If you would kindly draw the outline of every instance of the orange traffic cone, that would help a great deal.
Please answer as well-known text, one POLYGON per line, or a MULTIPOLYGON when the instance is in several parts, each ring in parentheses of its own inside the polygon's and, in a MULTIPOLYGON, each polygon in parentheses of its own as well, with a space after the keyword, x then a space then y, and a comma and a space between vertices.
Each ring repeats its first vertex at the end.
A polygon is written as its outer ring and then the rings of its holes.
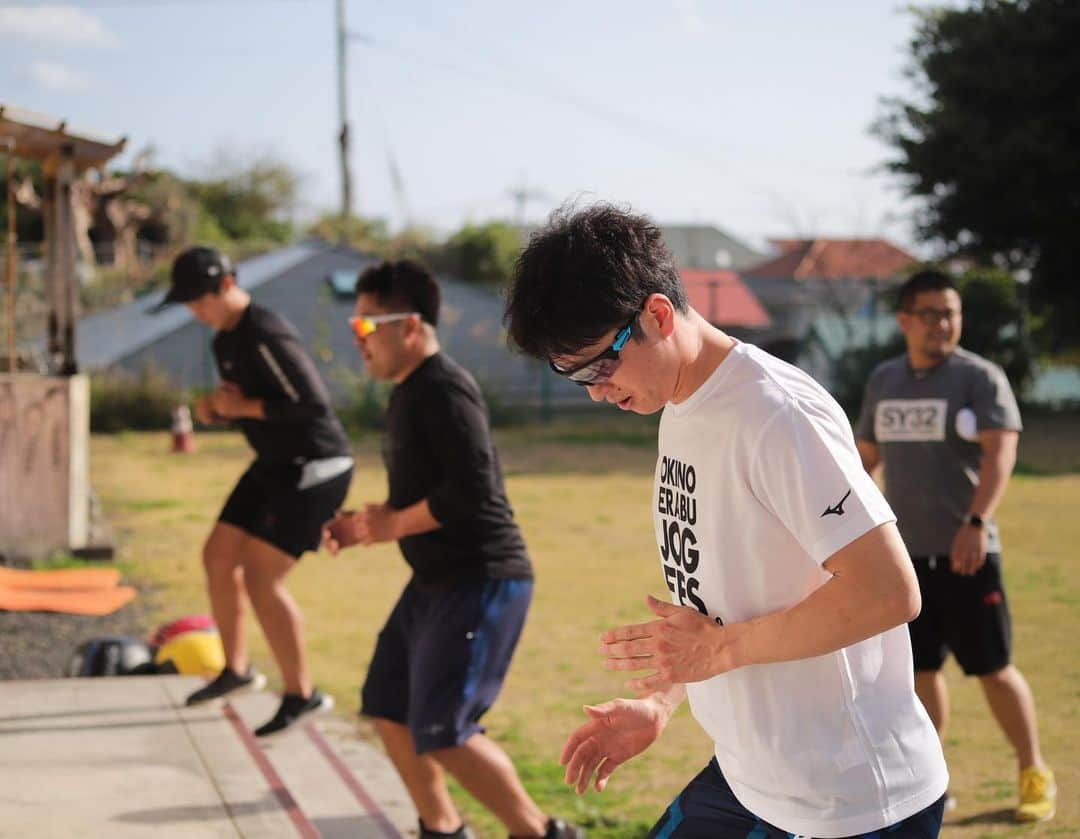
POLYGON ((180 405, 174 410, 171 429, 172 435, 172 452, 189 453, 195 451, 195 443, 193 433, 193 425, 190 410, 187 405, 180 405))

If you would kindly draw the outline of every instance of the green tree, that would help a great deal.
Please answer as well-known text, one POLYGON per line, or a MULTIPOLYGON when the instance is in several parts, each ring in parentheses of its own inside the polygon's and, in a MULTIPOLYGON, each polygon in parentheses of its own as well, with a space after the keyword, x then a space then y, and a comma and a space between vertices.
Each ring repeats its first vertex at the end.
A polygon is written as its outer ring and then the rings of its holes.
POLYGON ((283 243, 291 238, 293 230, 290 215, 296 202, 300 181, 299 176, 284 162, 266 156, 246 164, 222 154, 211 168, 211 176, 205 180, 189 180, 190 191, 217 226, 231 240, 269 240, 283 243))
POLYGON ((974 268, 958 278, 963 308, 963 322, 961 344, 967 349, 993 361, 1003 368, 1014 390, 1020 394, 1033 373, 1033 360, 1031 348, 1026 336, 1022 310, 1017 285, 1009 273, 1000 269, 986 269, 974 268))
POLYGON ((942 242, 950 254, 963 255, 1013 271, 1031 271, 1031 308, 1043 317, 1041 337, 1051 350, 1080 345, 1080 297, 1074 287, 1080 271, 1080 244, 1075 229, 1080 210, 1080 92, 1080 4, 1072 0, 976 0, 969 7, 916 9, 916 30, 910 44, 910 74, 919 92, 913 100, 887 99, 875 131, 899 153, 887 166, 903 177, 907 192, 924 200, 917 221, 923 238, 942 242))
POLYGON ((412 258, 427 262, 439 247, 432 244, 432 235, 421 227, 408 227, 394 234, 390 234, 385 220, 378 218, 370 219, 354 215, 343 223, 340 214, 326 213, 307 229, 307 234, 321 238, 329 242, 342 242, 356 250, 389 259, 412 258), (344 228, 345 235, 340 235, 344 228))
POLYGON ((359 251, 381 253, 386 244, 391 239, 385 220, 378 218, 366 218, 355 215, 343 220, 340 213, 325 213, 307 228, 307 234, 331 242, 341 242, 359 251))
POLYGON ((466 282, 491 285, 502 285, 508 281, 521 248, 520 236, 510 225, 500 222, 492 222, 481 225, 466 224, 439 247, 432 249, 430 256, 433 267, 437 270, 451 274, 466 282))

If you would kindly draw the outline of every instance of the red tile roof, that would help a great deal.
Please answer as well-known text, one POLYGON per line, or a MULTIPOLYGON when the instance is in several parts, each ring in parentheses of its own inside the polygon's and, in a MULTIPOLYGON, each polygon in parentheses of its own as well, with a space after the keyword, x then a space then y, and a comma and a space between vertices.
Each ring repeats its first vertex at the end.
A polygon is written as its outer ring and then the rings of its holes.
POLYGON ((743 271, 744 276, 773 278, 790 277, 797 279, 839 279, 862 278, 886 279, 895 276, 908 266, 917 261, 912 255, 882 239, 821 239, 799 240, 778 239, 771 242, 782 251, 779 256, 743 271))
POLYGON ((720 327, 768 327, 772 320, 763 306, 735 272, 730 271, 684 268, 680 268, 679 272, 692 307, 710 322, 720 327))

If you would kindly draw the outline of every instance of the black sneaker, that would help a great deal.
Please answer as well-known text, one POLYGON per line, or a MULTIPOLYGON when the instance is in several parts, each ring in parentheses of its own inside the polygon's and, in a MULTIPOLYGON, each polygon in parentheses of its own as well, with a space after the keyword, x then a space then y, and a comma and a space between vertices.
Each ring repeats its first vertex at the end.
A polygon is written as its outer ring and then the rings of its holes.
POLYGON ((475 835, 469 827, 464 823, 456 830, 452 832, 441 832, 428 829, 420 819, 419 824, 419 839, 475 839, 475 835))
POLYGON ((292 726, 304 717, 332 709, 334 704, 332 697, 323 694, 315 687, 310 697, 306 699, 298 695, 285 694, 277 711, 273 717, 253 732, 258 737, 264 737, 281 732, 292 726))
POLYGON ((577 826, 556 818, 550 818, 548 822, 547 829, 543 839, 586 839, 586 834, 584 830, 577 826))
POLYGON ((190 694, 186 699, 185 704, 191 706, 200 704, 231 695, 236 693, 261 690, 266 685, 266 677, 253 668, 249 668, 247 674, 241 675, 226 667, 217 677, 203 687, 190 694))
MULTIPOLYGON (((548 819, 545 831, 543 835, 542 839, 585 839, 586 835, 583 829, 559 819, 553 817, 548 819)), ((510 835, 509 839, 516 839, 510 835)))

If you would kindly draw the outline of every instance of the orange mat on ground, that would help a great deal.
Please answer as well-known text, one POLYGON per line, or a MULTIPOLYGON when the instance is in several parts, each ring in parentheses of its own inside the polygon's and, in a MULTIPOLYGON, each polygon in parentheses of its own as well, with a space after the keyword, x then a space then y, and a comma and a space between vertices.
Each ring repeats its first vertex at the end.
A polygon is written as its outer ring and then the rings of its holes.
POLYGON ((0 610, 17 611, 47 611, 98 616, 110 614, 134 599, 137 593, 134 588, 127 586, 118 586, 106 589, 88 589, 82 590, 60 589, 38 589, 14 588, 0 583, 0 610))
POLYGON ((9 588, 41 590, 70 589, 80 590, 93 589, 110 589, 116 587, 120 580, 120 571, 114 568, 81 568, 48 570, 16 569, 0 567, 0 586, 9 588))

